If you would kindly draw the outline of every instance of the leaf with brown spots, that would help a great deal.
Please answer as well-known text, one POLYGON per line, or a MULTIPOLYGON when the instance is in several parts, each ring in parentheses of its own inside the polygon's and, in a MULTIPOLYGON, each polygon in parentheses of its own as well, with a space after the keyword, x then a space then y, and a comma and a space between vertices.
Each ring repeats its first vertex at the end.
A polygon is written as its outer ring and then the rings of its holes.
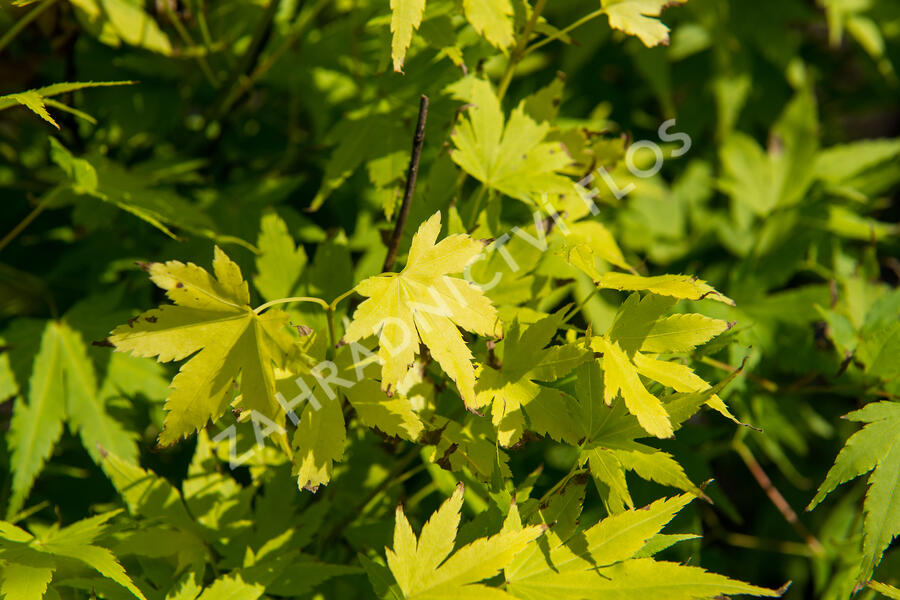
MULTIPOLYGON (((288 314, 275 308, 258 315, 251 307, 248 287, 238 266, 217 246, 213 263, 214 276, 195 264, 173 261, 146 265, 150 278, 175 303, 150 310, 112 331, 109 341, 119 350, 143 357, 156 357, 161 363, 189 358, 171 384, 172 391, 165 404, 166 414, 163 430, 159 438, 160 444, 170 444, 205 426, 208 421, 218 419, 231 404, 255 412, 278 424, 284 424, 284 412, 275 399, 274 366, 284 367, 298 354, 288 330, 288 314), (232 383, 240 377, 240 398, 235 399, 232 383)), ((279 440, 285 448, 290 449, 283 434, 279 440)))

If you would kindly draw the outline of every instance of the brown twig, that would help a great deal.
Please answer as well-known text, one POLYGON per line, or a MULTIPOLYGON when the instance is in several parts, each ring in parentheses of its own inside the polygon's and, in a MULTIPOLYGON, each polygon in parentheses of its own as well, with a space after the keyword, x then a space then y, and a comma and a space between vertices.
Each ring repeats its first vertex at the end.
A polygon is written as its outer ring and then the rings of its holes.
POLYGON ((393 269, 399 245, 408 216, 416 183, 419 162, 423 145, 429 100, 427 96, 421 94, 420 101, 418 119, 413 143, 412 152, 408 169, 404 196, 391 239, 388 248, 388 252, 383 265, 382 271, 387 272, 393 269))
POLYGON ((774 485, 764 470, 745 443, 740 439, 735 439, 733 446, 759 485, 776 508, 804 541, 814 555, 821 557, 824 553, 824 548, 817 538, 810 532, 800 520, 798 516, 784 497, 774 485))

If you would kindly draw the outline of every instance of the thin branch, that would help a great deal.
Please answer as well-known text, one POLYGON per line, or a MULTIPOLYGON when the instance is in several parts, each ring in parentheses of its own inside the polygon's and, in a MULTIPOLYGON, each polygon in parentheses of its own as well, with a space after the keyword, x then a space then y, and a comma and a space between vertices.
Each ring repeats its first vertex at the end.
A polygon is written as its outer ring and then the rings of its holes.
POLYGON ((290 49, 305 30, 307 25, 328 5, 329 0, 318 0, 316 4, 307 11, 302 13, 291 26, 281 43, 264 59, 259 62, 249 75, 239 76, 237 85, 226 96, 218 114, 220 118, 224 117, 233 105, 250 90, 255 83, 273 67, 286 51, 290 49))
MULTIPOLYGON (((165 12, 170 22, 184 43, 191 48, 196 47, 192 37, 172 8, 168 1, 164 1, 162 4, 165 12)), ((212 87, 218 89, 219 83, 204 56, 200 55, 195 57, 198 65, 212 87)))
POLYGON ((56 3, 57 0, 45 0, 44 2, 33 8, 23 17, 16 22, 0 39, 0 52, 2 52, 22 30, 35 20, 44 12, 56 3))
POLYGON ((781 493, 774 485, 762 467, 755 458, 747 445, 741 439, 735 439, 733 446, 759 485, 769 498, 771 502, 804 541, 814 555, 822 556, 825 550, 819 541, 805 526, 799 519, 796 513, 781 493))
POLYGON ((280 0, 270 0, 265 12, 257 25, 250 42, 244 53, 229 75, 223 88, 226 93, 222 104, 216 117, 221 118, 225 115, 242 92, 241 87, 241 78, 247 76, 257 65, 265 45, 271 35, 272 25, 280 4, 280 0))
POLYGON ((595 18, 605 13, 605 9, 599 9, 585 16, 563 29, 557 31, 545 38, 526 48, 524 55, 527 55, 541 47, 555 40, 563 37, 575 29, 595 18))
POLYGON ((386 272, 393 270, 394 263, 410 209, 411 203, 415 188, 420 158, 424 140, 429 100, 427 96, 421 95, 418 118, 407 175, 404 197, 402 203, 388 248, 388 253, 381 271, 386 272))
POLYGON ((0 240, 0 252, 21 233, 49 204, 50 196, 48 196, 37 204, 31 212, 25 217, 6 235, 0 240))
POLYGON ((506 69, 499 85, 497 95, 498 99, 502 99, 506 92, 513 77, 516 68, 525 55, 528 42, 541 15, 546 5, 547 0, 537 0, 530 17, 511 55, 506 69))

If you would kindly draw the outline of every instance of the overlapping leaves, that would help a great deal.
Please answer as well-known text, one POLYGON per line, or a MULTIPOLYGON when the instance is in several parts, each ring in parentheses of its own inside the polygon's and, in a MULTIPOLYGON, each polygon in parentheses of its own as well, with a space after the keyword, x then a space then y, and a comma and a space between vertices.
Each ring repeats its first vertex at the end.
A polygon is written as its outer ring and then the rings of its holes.
POLYGON ((480 290, 463 279, 448 275, 462 271, 480 252, 483 246, 465 234, 454 234, 436 243, 441 224, 440 213, 436 213, 421 225, 413 238, 406 265, 401 272, 381 275, 364 280, 356 286, 357 293, 369 297, 357 309, 344 335, 345 341, 352 342, 371 335, 378 335, 380 347, 378 353, 383 365, 381 384, 383 389, 394 389, 407 372, 419 350, 420 340, 455 383, 467 407, 476 408, 475 389, 475 375, 471 353, 457 327, 485 336, 498 336, 501 332, 495 309, 480 290))
MULTIPOLYGON (((275 308, 258 315, 249 305, 249 291, 238 266, 217 246, 213 263, 214 277, 195 264, 176 261, 150 264, 147 269, 153 282, 163 289, 174 304, 147 311, 129 323, 114 329, 109 339, 118 351, 129 352, 136 356, 156 357, 161 363, 189 358, 172 382, 172 392, 166 400, 165 428, 160 435, 161 444, 170 444, 215 420, 233 403, 242 410, 253 411, 276 423, 284 423, 284 412, 275 399, 274 367, 286 367, 297 358, 296 346, 286 329, 288 314, 275 308), (240 374, 241 399, 237 402, 232 398, 233 384, 240 374)), ((287 446, 286 438, 280 443, 287 446)))
POLYGON ((655 560, 639 553, 645 549, 651 554, 685 536, 671 536, 674 540, 650 545, 651 540, 661 540, 660 531, 692 498, 687 495, 660 500, 640 510, 633 510, 610 517, 587 529, 567 529, 559 535, 546 523, 573 523, 581 509, 579 501, 560 504, 554 499, 528 519, 536 524, 523 526, 518 506, 512 505, 498 533, 477 539, 451 553, 459 524, 464 489, 460 486, 429 520, 416 538, 401 506, 397 510, 393 548, 386 550, 388 567, 395 583, 376 577, 379 565, 372 563, 369 572, 381 597, 425 600, 458 597, 491 599, 518 598, 526 600, 626 598, 661 594, 678 599, 699 600, 726 594, 746 594, 758 596, 778 596, 780 592, 751 585, 693 567, 655 560), (479 583, 494 576, 502 568, 504 580, 500 587, 479 583))
POLYGON ((850 420, 865 423, 864 427, 849 438, 810 504, 809 509, 813 508, 838 486, 871 471, 868 480, 868 490, 864 504, 865 515, 864 526, 863 559, 860 568, 859 580, 864 583, 870 579, 883 554, 895 537, 900 534, 900 504, 897 500, 900 490, 900 402, 884 401, 870 404, 845 416, 850 420))

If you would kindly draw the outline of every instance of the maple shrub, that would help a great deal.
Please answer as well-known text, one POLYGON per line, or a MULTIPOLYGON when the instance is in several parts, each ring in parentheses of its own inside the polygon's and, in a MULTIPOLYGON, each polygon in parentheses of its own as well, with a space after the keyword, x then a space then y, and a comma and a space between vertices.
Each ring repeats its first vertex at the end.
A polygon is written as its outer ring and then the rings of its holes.
POLYGON ((268 598, 434 600, 698 600, 741 596, 828 599, 900 597, 900 237, 900 79, 900 6, 895 1, 793 0, 339 0, 22 0, 0 7, 0 187, 4 196, 0 245, 0 517, 0 599, 254 600, 268 598))

